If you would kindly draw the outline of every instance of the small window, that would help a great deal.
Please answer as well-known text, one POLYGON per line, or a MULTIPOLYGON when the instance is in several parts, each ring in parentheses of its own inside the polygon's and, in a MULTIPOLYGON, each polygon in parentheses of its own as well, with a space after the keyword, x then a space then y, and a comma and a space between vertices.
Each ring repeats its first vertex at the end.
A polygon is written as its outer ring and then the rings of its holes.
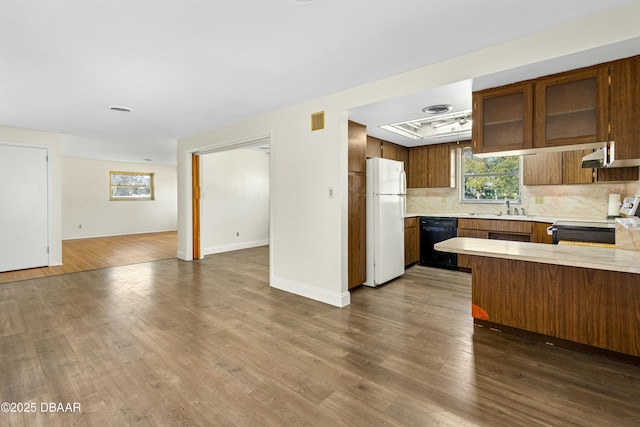
POLYGON ((154 200, 154 173, 129 172, 118 172, 110 171, 110 200, 154 200))
POLYGON ((461 150, 461 169, 462 173, 461 198, 462 202, 491 203, 502 202, 506 200, 520 202, 520 156, 515 156, 480 158, 473 155, 469 146, 461 150))

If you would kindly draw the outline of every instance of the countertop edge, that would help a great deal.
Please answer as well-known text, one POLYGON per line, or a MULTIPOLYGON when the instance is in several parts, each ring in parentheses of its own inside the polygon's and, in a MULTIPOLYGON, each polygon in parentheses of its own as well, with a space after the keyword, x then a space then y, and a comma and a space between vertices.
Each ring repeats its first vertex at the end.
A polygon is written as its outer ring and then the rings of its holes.
POLYGON ((520 242, 456 237, 433 245, 435 249, 444 252, 450 252, 467 255, 518 260, 523 261, 557 265, 568 266, 627 273, 640 274, 640 252, 620 249, 565 245, 554 245, 539 243, 520 242))

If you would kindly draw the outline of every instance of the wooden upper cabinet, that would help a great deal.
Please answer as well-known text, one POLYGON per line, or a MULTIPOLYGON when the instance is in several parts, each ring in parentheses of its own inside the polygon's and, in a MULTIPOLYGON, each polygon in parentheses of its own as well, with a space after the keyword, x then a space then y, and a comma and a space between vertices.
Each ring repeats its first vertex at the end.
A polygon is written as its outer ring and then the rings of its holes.
POLYGON ((409 149, 409 174, 407 174, 407 187, 412 188, 425 188, 428 186, 427 181, 428 166, 427 153, 427 146, 419 146, 417 147, 413 147, 409 149))
POLYGON ((367 136, 366 151, 366 158, 382 157, 382 141, 379 139, 371 136, 367 136))
POLYGON ((428 146, 427 155, 428 172, 427 175, 427 186, 432 188, 439 187, 451 187, 451 145, 447 143, 443 144, 436 144, 428 146))
POLYGON ((348 125, 348 170, 350 171, 366 173, 366 159, 367 143, 366 126, 360 124, 349 120, 348 125))
POLYGON ((532 147, 533 97, 533 86, 531 82, 514 84, 486 90, 473 93, 473 102, 472 145, 474 153, 492 152, 527 149, 532 147))
POLYGON ((397 160, 396 155, 397 153, 396 146, 397 145, 387 141, 382 140, 382 155, 381 157, 386 159, 397 160))
POLYGON ((611 127, 609 140, 616 142, 614 156, 616 160, 640 159, 640 56, 614 61, 610 66, 611 77, 610 96, 610 111, 611 127))
POLYGON ((547 152, 523 156, 523 185, 550 185, 573 184, 585 184, 594 182, 594 170, 590 168, 582 168, 582 157, 591 152, 591 150, 575 150, 577 151, 557 152, 547 152))
POLYGON ((577 150, 571 151, 563 152, 563 184, 582 184, 594 182, 594 169, 588 168, 582 168, 582 158, 591 152, 591 150, 577 150))
POLYGON ((605 142, 608 138, 609 100, 609 70, 607 66, 598 66, 563 73, 535 80, 534 129, 534 147, 538 148, 565 145, 599 142, 605 142))
POLYGON ((410 188, 424 188, 447 187, 451 187, 451 145, 447 143, 415 147, 409 148, 409 169, 410 173, 407 174, 407 186, 410 188))
POLYGON ((563 157, 561 152, 554 152, 550 153, 540 153, 532 155, 527 155, 523 156, 523 185, 559 185, 563 183, 563 157))

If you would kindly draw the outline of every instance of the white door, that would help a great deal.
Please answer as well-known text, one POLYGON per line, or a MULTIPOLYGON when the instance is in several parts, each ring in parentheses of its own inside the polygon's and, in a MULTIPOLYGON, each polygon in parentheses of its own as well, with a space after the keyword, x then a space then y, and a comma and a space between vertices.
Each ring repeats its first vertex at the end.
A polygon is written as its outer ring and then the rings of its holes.
POLYGON ((0 144, 0 272, 44 266, 48 265, 48 181, 47 150, 43 148, 4 145, 0 144))

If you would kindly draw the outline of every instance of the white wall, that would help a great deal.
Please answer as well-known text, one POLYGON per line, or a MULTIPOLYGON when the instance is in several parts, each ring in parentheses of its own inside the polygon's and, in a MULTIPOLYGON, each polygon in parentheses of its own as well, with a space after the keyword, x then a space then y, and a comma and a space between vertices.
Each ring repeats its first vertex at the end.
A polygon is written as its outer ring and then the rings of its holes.
POLYGON ((268 245, 269 239, 269 155, 256 150, 246 149, 239 149, 204 155, 201 158, 201 244, 204 255, 258 246, 268 245))
POLYGON ((52 133, 13 128, 5 127, 0 127, 0 141, 13 142, 32 145, 47 148, 49 157, 49 165, 51 172, 50 194, 51 212, 49 236, 50 244, 49 265, 61 265, 62 261, 61 208, 61 140, 60 135, 52 133))
POLYGON ((177 186, 176 167, 146 163, 130 163, 68 158, 62 158, 62 239, 71 239, 166 231, 177 229, 177 186), (154 172, 155 201, 109 201, 109 187, 110 171, 154 172))
POLYGON ((277 111, 181 140, 178 144, 179 219, 179 258, 190 259, 192 254, 191 202, 190 198, 191 178, 190 154, 202 148, 222 145, 263 135, 271 135, 271 212, 270 281, 271 286, 341 307, 348 304, 350 297, 347 287, 347 117, 344 111, 359 106, 525 65, 558 57, 640 36, 637 18, 640 14, 640 2, 631 5, 494 47, 475 52, 309 102, 277 111), (326 111, 326 129, 310 132, 310 114, 319 111, 326 111), (328 198, 328 187, 335 188, 335 198, 328 198))

